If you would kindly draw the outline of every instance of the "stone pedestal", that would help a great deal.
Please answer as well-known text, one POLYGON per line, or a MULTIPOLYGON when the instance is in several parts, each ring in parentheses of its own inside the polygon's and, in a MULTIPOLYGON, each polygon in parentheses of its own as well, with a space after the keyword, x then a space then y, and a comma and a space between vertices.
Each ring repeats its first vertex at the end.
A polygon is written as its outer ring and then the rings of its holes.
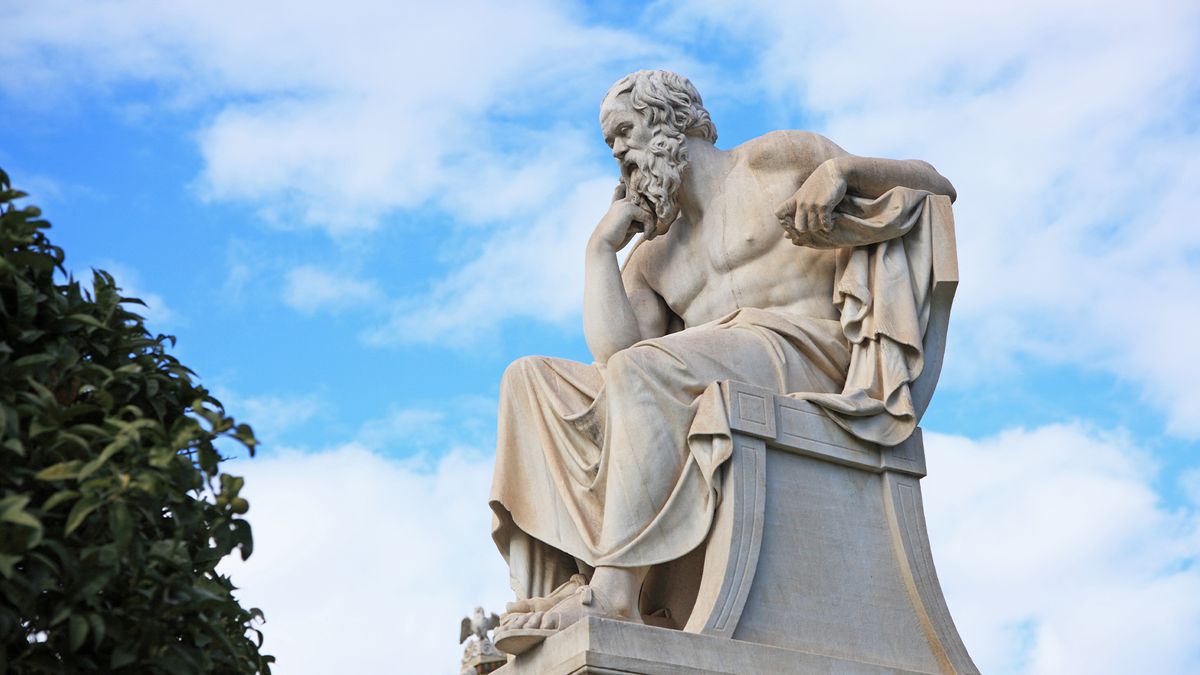
POLYGON ((908 670, 812 653, 666 629, 590 617, 549 638, 541 645, 496 671, 496 675, 751 675, 800 673, 872 675, 932 672, 908 670))

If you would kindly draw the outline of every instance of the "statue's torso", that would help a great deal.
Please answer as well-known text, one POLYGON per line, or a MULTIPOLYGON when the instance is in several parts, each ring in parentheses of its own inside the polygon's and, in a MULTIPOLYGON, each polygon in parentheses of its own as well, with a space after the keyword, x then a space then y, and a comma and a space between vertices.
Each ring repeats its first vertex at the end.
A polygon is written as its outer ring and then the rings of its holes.
POLYGON ((751 307, 816 318, 837 319, 832 302, 834 251, 795 246, 785 236, 773 212, 794 193, 818 165, 830 157, 830 148, 808 141, 811 135, 784 131, 751 141, 731 151, 732 166, 719 192, 709 197, 708 207, 693 224, 681 217, 666 234, 639 246, 629 261, 687 327, 718 319, 737 309, 751 307))

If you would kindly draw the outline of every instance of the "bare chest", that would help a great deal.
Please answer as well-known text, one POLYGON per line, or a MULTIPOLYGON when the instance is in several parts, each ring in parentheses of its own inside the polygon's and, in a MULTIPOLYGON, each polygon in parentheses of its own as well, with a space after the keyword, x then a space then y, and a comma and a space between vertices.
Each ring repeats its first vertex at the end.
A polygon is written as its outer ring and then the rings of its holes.
POLYGON ((644 271, 647 280, 686 325, 695 325, 718 319, 740 308, 752 307, 826 316, 831 295, 832 259, 828 253, 794 246, 785 237, 773 214, 780 204, 796 190, 798 179, 762 177, 745 172, 731 175, 722 194, 714 195, 695 222, 680 219, 665 236, 649 242, 644 271))

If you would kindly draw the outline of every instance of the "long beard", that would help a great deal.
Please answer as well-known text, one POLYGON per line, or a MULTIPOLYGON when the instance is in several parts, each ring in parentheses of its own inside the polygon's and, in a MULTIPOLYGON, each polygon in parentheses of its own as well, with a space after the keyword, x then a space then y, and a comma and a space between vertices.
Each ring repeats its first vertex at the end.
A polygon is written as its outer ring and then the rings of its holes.
POLYGON ((622 168, 625 185, 627 193, 639 204, 655 215, 656 223, 645 224, 644 235, 648 241, 658 235, 666 233, 679 214, 678 192, 681 181, 681 173, 687 162, 684 156, 682 139, 673 139, 660 133, 655 137, 647 150, 630 150, 625 154, 626 166, 622 168))

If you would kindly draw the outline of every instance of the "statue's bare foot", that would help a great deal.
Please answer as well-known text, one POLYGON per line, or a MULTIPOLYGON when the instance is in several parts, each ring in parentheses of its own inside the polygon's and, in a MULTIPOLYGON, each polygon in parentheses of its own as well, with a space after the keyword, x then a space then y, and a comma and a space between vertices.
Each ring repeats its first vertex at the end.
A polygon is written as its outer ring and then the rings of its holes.
POLYGON ((641 618, 636 609, 620 607, 607 600, 591 586, 585 585, 547 610, 513 615, 508 623, 497 629, 495 643, 498 648, 512 654, 519 654, 540 642, 553 633, 560 631, 588 616, 592 616, 641 623, 641 618))
POLYGON ((543 612, 550 609, 560 601, 576 592, 579 588, 587 584, 587 579, 581 574, 575 574, 566 582, 555 589, 549 594, 543 597, 535 597, 507 603, 505 616, 501 617, 502 624, 507 622, 516 615, 527 614, 531 612, 543 612))

